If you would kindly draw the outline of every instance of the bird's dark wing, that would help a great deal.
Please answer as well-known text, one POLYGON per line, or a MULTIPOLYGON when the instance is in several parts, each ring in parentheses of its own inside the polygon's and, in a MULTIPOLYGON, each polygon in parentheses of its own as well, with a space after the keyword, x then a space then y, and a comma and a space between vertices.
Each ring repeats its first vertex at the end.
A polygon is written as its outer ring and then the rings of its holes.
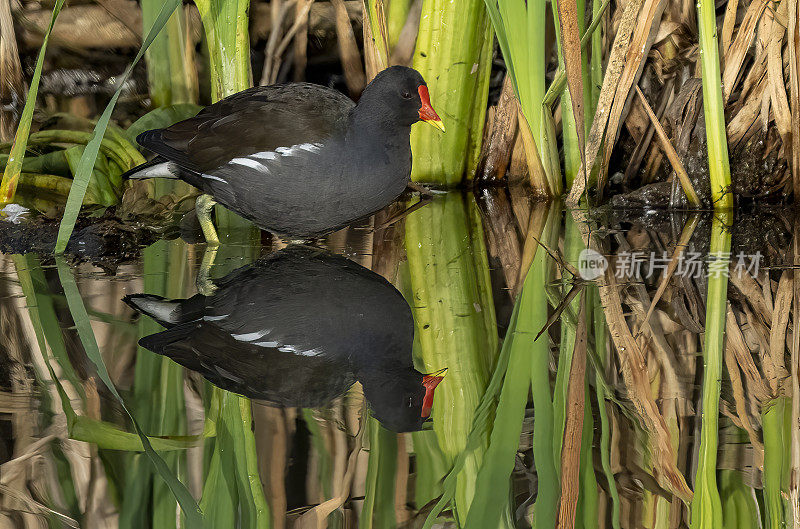
POLYGON ((210 322, 191 322, 144 338, 139 342, 143 347, 170 358, 179 364, 198 373, 220 388, 256 399, 266 400, 284 406, 320 407, 348 389, 355 379, 347 364, 334 362, 322 357, 302 357, 273 347, 244 342, 232 338, 230 334, 210 322))
POLYGON ((334 90, 308 83, 296 83, 289 85, 277 85, 251 88, 228 97, 202 110, 197 116, 177 123, 167 128, 148 131, 139 135, 136 140, 140 145, 189 171, 201 174, 210 172, 234 159, 257 153, 268 153, 298 145, 319 143, 345 133, 348 115, 354 104, 348 97, 334 90))

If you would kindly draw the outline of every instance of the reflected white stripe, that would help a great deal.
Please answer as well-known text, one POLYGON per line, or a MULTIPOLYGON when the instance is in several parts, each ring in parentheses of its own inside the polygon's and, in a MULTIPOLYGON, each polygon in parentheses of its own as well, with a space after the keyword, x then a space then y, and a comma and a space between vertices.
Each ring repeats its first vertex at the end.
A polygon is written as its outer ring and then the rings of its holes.
POLYGON ((268 334, 272 329, 265 329, 258 331, 249 333, 237 334, 231 334, 231 336, 238 341, 244 341, 248 342, 256 340, 261 338, 268 334))

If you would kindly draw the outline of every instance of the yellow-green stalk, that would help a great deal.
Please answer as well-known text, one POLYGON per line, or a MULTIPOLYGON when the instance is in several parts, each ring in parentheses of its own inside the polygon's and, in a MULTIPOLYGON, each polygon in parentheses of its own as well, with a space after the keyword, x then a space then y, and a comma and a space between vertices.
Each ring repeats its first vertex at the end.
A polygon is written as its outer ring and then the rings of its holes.
POLYGON ((714 0, 698 0, 698 9, 699 41, 700 46, 704 112, 709 163, 709 176, 714 209, 729 209, 734 205, 730 188, 731 181, 722 89, 716 20, 716 9, 714 0))
POLYGON ((727 304, 728 269, 731 237, 730 228, 733 213, 729 211, 718 211, 714 216, 711 233, 708 287, 706 302, 705 337, 703 354, 704 364, 703 375, 700 444, 694 494, 691 505, 691 529, 713 529, 721 527, 722 517, 722 507, 716 479, 717 463, 719 399, 722 373, 724 338, 727 304))
MULTIPOLYGON (((494 421, 491 427, 490 443, 478 475, 477 487, 464 529, 481 529, 487 527, 505 527, 512 524, 498 523, 498 519, 505 522, 504 512, 515 507, 509 503, 510 492, 510 477, 514 467, 523 420, 531 386, 536 410, 534 430, 534 457, 538 475, 542 482, 557 483, 549 442, 552 438, 552 408, 550 394, 549 368, 545 367, 549 362, 549 336, 544 334, 533 340, 547 321, 548 309, 545 287, 550 279, 548 257, 540 248, 536 253, 516 302, 514 312, 504 340, 501 355, 509 357, 504 367, 499 359, 496 369, 505 369, 494 421), (542 445, 548 450, 546 457, 540 458, 542 445)), ((557 487, 549 486, 547 491, 540 488, 534 527, 548 527, 547 516, 555 513, 558 498, 557 487)), ((542 236, 549 244, 558 215, 552 214, 542 236)))
POLYGON ((396 45, 402 30, 407 20, 411 5, 411 0, 389 0, 386 16, 389 49, 392 49, 396 45))
MULTIPOLYGON (((183 8, 179 8, 170 17, 164 29, 156 38, 148 50, 145 57, 147 65, 149 90, 153 106, 158 107, 181 103, 196 103, 198 96, 198 79, 194 59, 194 47, 188 32, 187 14, 183 8)), ((150 29, 161 5, 161 0, 142 0, 141 6, 144 28, 150 29)))
MULTIPOLYGON (((247 11, 249 6, 249 0, 197 0, 196 4, 201 16, 209 53, 212 101, 218 100, 248 88, 253 84, 250 68, 250 54, 247 11)), ((221 206, 216 206, 217 229, 224 242, 245 246, 257 244, 259 233, 249 222, 221 206)))
POLYGON ((791 418, 791 399, 780 397, 763 404, 761 413, 764 444, 763 490, 764 496, 765 518, 764 529, 780 529, 785 528, 792 518, 791 508, 784 495, 789 487, 789 480, 791 469, 790 458, 791 436, 790 432, 791 418))
POLYGON ((466 171, 468 176, 475 170, 472 166, 474 147, 482 136, 489 76, 492 40, 489 21, 482 0, 462 0, 458 3, 447 0, 424 0, 413 63, 413 67, 420 72, 428 84, 431 102, 447 129, 445 133, 425 124, 419 124, 412 128, 411 144, 414 155, 412 177, 414 181, 453 185, 460 184, 466 171))
MULTIPOLYGON (((488 265, 479 215, 473 200, 458 193, 449 193, 407 216, 405 241, 410 275, 411 299, 422 362, 421 371, 430 372, 447 367, 447 375, 437 389, 432 415, 438 443, 449 465, 464 450, 468 434, 472 428, 473 416, 484 392, 497 350, 497 339, 488 265)), ((457 479, 455 494, 455 514, 462 523, 469 511, 485 441, 482 448, 469 455, 457 479)))
POLYGON ((553 121, 550 109, 544 107, 546 62, 545 38, 546 28, 546 2, 541 1, 529 2, 525 0, 484 0, 499 42, 508 71, 511 76, 524 119, 519 124, 524 128, 526 120, 532 136, 523 135, 523 139, 532 138, 539 152, 534 154, 531 146, 527 146, 529 168, 539 164, 530 158, 538 153, 547 181, 535 183, 538 189, 545 190, 551 196, 559 196, 563 188, 553 121))
POLYGON ((51 32, 60 11, 64 4, 64 0, 57 0, 54 6, 49 26, 44 35, 43 42, 38 55, 26 101, 21 115, 11 151, 0 184, 0 206, 13 201, 21 171, 32 121, 45 54, 51 32))

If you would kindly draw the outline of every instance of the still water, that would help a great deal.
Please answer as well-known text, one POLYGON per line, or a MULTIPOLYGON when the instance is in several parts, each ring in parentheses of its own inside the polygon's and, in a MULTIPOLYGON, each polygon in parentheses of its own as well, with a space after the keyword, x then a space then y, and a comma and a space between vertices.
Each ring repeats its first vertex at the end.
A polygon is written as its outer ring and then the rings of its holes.
POLYGON ((0 255, 0 527, 164 528, 196 526, 201 509, 205 527, 473 527, 670 527, 688 526, 693 493, 718 490, 723 527, 777 527, 791 523, 796 493, 791 477, 797 392, 790 374, 798 368, 791 312, 795 287, 791 273, 794 222, 781 210, 725 217, 637 211, 569 211, 535 202, 513 189, 437 195, 432 202, 405 216, 400 205, 312 245, 287 245, 264 236, 259 244, 241 244, 252 237, 234 233, 216 251, 176 238, 149 245, 135 259, 78 261, 37 254, 0 255))

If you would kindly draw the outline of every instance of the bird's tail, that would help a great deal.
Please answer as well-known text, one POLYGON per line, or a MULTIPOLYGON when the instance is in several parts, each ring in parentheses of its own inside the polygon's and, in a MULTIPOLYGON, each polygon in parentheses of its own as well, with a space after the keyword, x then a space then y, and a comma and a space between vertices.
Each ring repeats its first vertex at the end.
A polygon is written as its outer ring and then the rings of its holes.
POLYGON ((155 159, 135 167, 122 174, 122 179, 138 179, 158 177, 165 178, 178 178, 180 171, 178 166, 172 162, 167 161, 160 157, 156 157, 155 159))
POLYGON ((124 296, 123 301, 136 311, 149 316, 160 324, 165 327, 171 327, 185 321, 182 317, 182 302, 187 300, 169 300, 160 296, 147 294, 135 294, 124 296))
POLYGON ((169 328, 179 324, 193 321, 202 318, 207 298, 199 293, 189 299, 180 299, 170 300, 157 295, 147 294, 132 294, 124 297, 123 301, 136 311, 149 316, 163 326, 169 328))

